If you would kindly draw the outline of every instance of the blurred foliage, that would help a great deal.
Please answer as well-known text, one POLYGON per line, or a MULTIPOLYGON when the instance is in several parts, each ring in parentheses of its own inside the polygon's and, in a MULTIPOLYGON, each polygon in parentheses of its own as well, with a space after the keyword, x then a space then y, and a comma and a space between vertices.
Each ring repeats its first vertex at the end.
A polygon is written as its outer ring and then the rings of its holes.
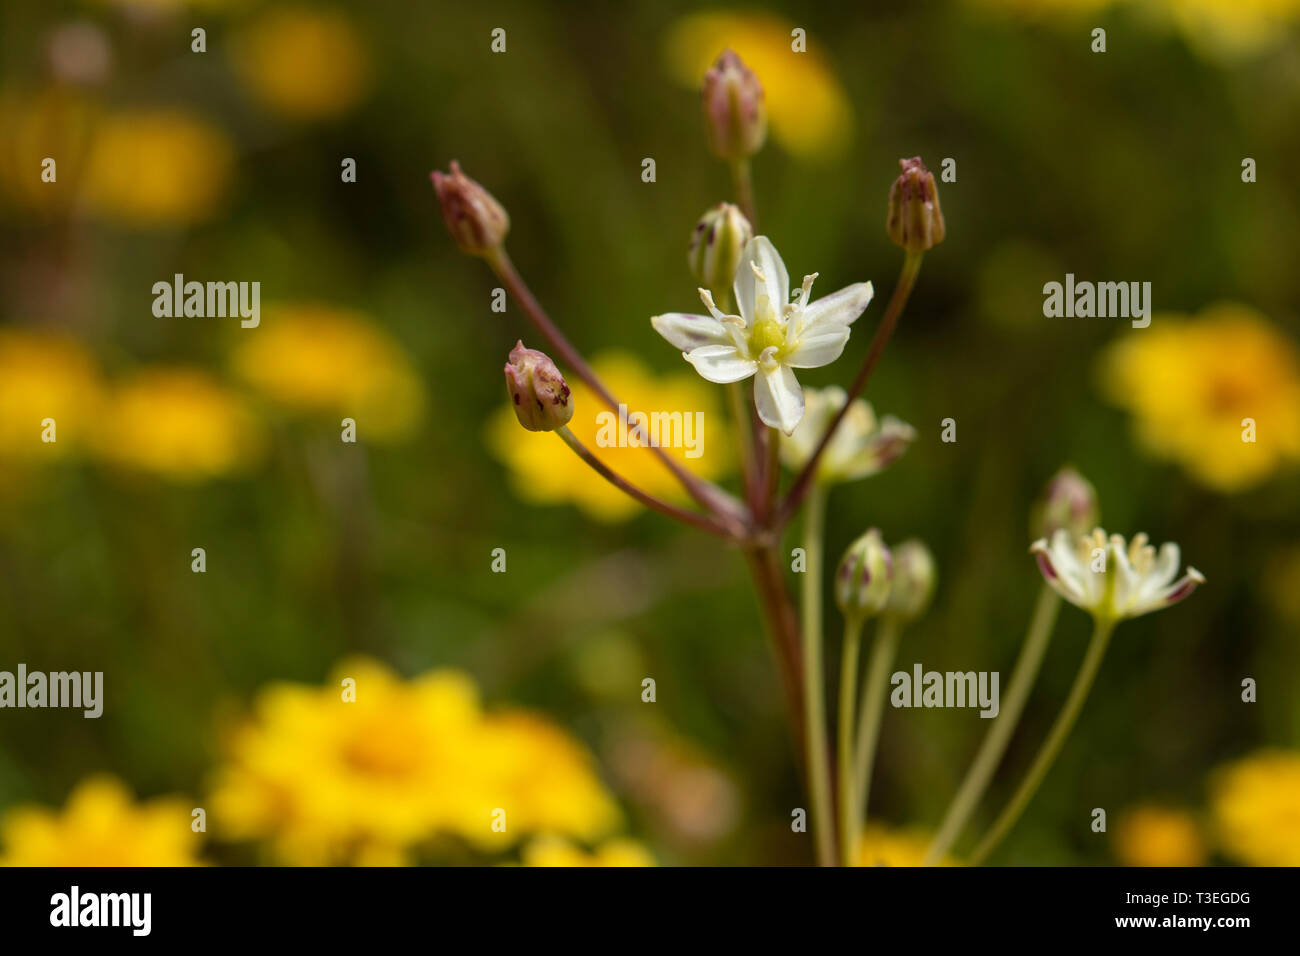
MULTIPOLYGON (((251 406, 268 440, 256 464, 195 483, 98 453, 36 464, 0 450, 0 668, 104 670, 106 712, 6 710, 0 714, 0 803, 62 804, 78 782, 101 770, 125 779, 136 794, 202 793, 220 753, 218 727, 276 680, 320 683, 345 654, 364 653, 407 675, 446 665, 472 673, 488 700, 540 708, 591 745, 636 837, 663 863, 805 863, 808 841, 789 832, 790 808, 805 805, 771 659, 741 558, 650 515, 600 524, 571 505, 527 503, 491 447, 505 353, 528 330, 518 310, 490 311, 491 273, 455 251, 438 214, 427 174, 456 158, 510 210, 512 257, 541 300, 588 356, 617 349, 658 374, 686 369, 649 326, 652 313, 696 309, 685 246, 700 212, 729 195, 727 171, 706 155, 697 100, 667 44, 691 5, 647 0, 586 9, 518 2, 419 6, 383 0, 307 18, 303 40, 280 4, 58 3, 7 2, 0 13, 2 328, 75 340, 115 390, 165 367, 195 367, 251 406), (414 375, 399 391, 422 399, 391 441, 342 445, 334 405, 295 409, 257 391, 246 343, 264 341, 232 319, 155 318, 151 287, 173 277, 261 282, 263 305, 305 302, 359 316, 414 375), (58 184, 39 182, 41 157, 59 155, 58 184), (207 28, 207 53, 189 52, 192 26, 207 28), (488 52, 492 28, 507 28, 507 53, 488 52), (192 548, 206 548, 207 573, 190 573, 192 548), (491 551, 507 549, 508 573, 491 573, 491 551), (657 680, 657 703, 640 702, 643 677, 657 680), (357 182, 340 182, 342 158, 356 158, 357 182), (657 182, 641 182, 642 158, 656 159, 657 182)), ((760 222, 796 274, 817 270, 828 289, 871 278, 878 292, 839 363, 807 373, 807 385, 845 384, 864 353, 901 259, 884 234, 885 197, 900 156, 955 157, 958 181, 940 184, 949 238, 927 258, 902 326, 867 390, 875 409, 915 425, 918 441, 890 471, 831 493, 828 555, 835 556, 870 523, 892 541, 919 535, 938 556, 940 587, 932 612, 905 635, 898 666, 1009 672, 1040 582, 1027 549, 1029 506, 1047 477, 1069 460, 1097 485, 1107 529, 1177 542, 1210 583, 1180 608, 1123 625, 1073 739, 997 860, 1017 863, 1114 862, 1114 849, 1088 829, 1090 808, 1162 803, 1204 808, 1212 768, 1261 747, 1300 747, 1299 480, 1292 462, 1247 489, 1219 492, 1135 442, 1130 414, 1098 392, 1097 358, 1111 341, 1146 334, 1111 319, 1044 319, 1042 284, 1064 278, 1151 281, 1157 311, 1194 314, 1215 301, 1246 303, 1293 345, 1300 330, 1296 170, 1300 168, 1300 44, 1236 43, 1228 57, 1204 39, 1216 20, 1158 17, 1129 4, 1043 5, 1027 20, 1016 3, 898 3, 765 5, 763 15, 806 28, 810 53, 843 94, 846 150, 812 157, 771 142, 754 164, 760 222), (1108 29, 1108 52, 1089 52, 1091 27, 1108 29), (1241 703, 1240 682, 1259 679, 1259 703, 1241 703), (1259 182, 1241 183, 1244 156, 1258 161, 1259 182), (957 419, 957 442, 937 440, 945 417, 957 419)), ((871 799, 873 815, 897 825, 934 826, 987 726, 971 710, 888 711, 871 799)), ((1016 737, 973 831, 1008 798, 1075 673, 1089 627, 1084 615, 1067 606, 1016 737)), ((80 421, 68 410, 68 442, 123 428, 122 419, 80 421)), ((211 859, 247 859, 211 833, 211 859)), ((102 382, 61 396, 70 410, 102 382)), ((344 360, 334 373, 342 389, 356 379, 344 360)), ((1239 19, 1255 4, 1223 3, 1239 19)))

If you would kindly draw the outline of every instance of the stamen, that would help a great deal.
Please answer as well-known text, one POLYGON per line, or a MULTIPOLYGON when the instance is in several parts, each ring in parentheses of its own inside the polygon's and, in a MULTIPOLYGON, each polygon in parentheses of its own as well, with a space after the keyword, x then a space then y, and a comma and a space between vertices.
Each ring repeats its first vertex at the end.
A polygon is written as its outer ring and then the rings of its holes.
POLYGON ((743 320, 733 316, 729 316, 721 312, 716 306, 710 291, 700 287, 698 290, 702 301, 713 317, 719 321, 726 322, 730 319, 738 319, 743 325, 743 320))

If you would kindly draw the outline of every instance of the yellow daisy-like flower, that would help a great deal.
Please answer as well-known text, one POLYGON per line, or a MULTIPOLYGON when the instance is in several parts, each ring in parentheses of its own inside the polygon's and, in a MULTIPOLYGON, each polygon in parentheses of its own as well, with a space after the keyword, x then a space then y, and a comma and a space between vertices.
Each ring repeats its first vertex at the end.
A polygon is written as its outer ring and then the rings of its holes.
POLYGON ((1211 781, 1211 808, 1214 818, 1217 838, 1226 855, 1249 865, 1264 866, 1300 866, 1300 752, 1274 749, 1260 751, 1217 770, 1211 781))
POLYGON ((87 161, 86 190, 90 208, 101 217, 135 227, 150 228, 190 225, 213 217, 232 177, 234 150, 224 131, 194 114, 178 110, 142 109, 109 114, 96 128, 87 161))
POLYGON ((842 155, 851 139, 853 116, 849 99, 816 42, 808 38, 806 52, 793 51, 795 24, 768 14, 753 12, 703 12, 686 16, 675 23, 666 39, 665 50, 670 76, 685 86, 698 89, 708 69, 725 48, 735 51, 758 78, 764 88, 770 131, 786 150, 804 160, 828 160, 842 155))
POLYGON ((192 831, 192 808, 177 799, 160 799, 137 805, 126 788, 113 777, 99 776, 83 780, 75 789, 61 812, 40 807, 14 807, 0 821, 0 865, 32 867, 114 867, 191 866, 201 864, 198 855, 202 834, 192 831))
POLYGON ((295 119, 316 120, 342 115, 354 107, 369 89, 370 65, 368 53, 352 22, 339 11, 316 9, 304 6, 276 6, 264 13, 239 35, 232 44, 233 68, 256 99, 273 111, 295 119))
POLYGON ((219 772, 212 798, 214 813, 234 839, 266 840, 277 858, 291 864, 398 862, 435 837, 458 837, 479 850, 502 850, 537 831, 591 842, 611 831, 621 819, 617 806, 596 775, 592 757, 579 743, 539 716, 519 711, 483 713, 474 683, 463 673, 440 669, 406 682, 377 662, 359 659, 343 662, 325 687, 277 684, 259 694, 253 719, 236 729, 229 742, 229 761, 219 772))
MULTIPOLYGON (((869 824, 862 835, 857 866, 919 867, 923 865, 933 834, 923 829, 915 828, 894 828, 869 824)), ((938 862, 941 867, 959 865, 950 857, 944 857, 938 862)))
MULTIPOLYGON (((657 379, 635 359, 621 354, 606 354, 592 363, 594 372, 626 407, 630 421, 641 412, 649 423, 657 412, 661 423, 658 437, 666 453, 703 478, 711 479, 722 473, 730 459, 730 439, 715 389, 692 374, 677 374, 657 379)), ((510 468, 514 485, 522 498, 539 503, 572 502, 590 516, 605 521, 625 520, 640 512, 641 506, 602 478, 551 433, 527 431, 520 426, 512 407, 506 403, 488 424, 488 443, 496 455, 510 468)), ((683 500, 681 486, 650 449, 619 444, 618 416, 582 382, 569 377, 573 415, 567 427, 598 459, 642 489, 660 497, 683 500)))
POLYGON ((1117 859, 1126 866, 1145 867, 1187 867, 1204 865, 1207 854, 1205 840, 1195 817, 1187 811, 1154 805, 1143 805, 1127 809, 1116 820, 1113 835, 1113 846, 1117 859))
POLYGON ((543 837, 532 842, 523 850, 522 864, 531 867, 651 867, 655 865, 654 858, 642 844, 629 839, 611 839, 589 853, 563 839, 551 837, 543 837))
POLYGON ((153 368, 139 372, 109 392, 94 448, 99 458, 114 465, 149 472, 180 482, 196 482, 244 471, 259 459, 265 444, 265 434, 241 397, 200 369, 178 366, 153 368))
POLYGON ((1105 351, 1100 365, 1103 390, 1112 400, 1135 413, 1138 440, 1155 456, 1179 462, 1198 482, 1227 493, 1262 482, 1284 465, 1300 460, 1300 359, 1294 342, 1252 309, 1242 305, 1222 304, 1205 309, 1194 321, 1171 315, 1156 315, 1148 328, 1125 334, 1105 351))
POLYGON ((242 336, 231 360, 236 374, 270 399, 286 407, 311 414, 351 417, 357 422, 359 438, 386 442, 407 438, 423 420, 425 388, 398 343, 360 313, 330 305, 305 303, 278 305, 265 309, 257 332, 242 336))
POLYGON ((66 456, 70 452, 86 445, 98 423, 98 412, 102 398, 102 386, 97 365, 92 355, 77 340, 52 333, 30 331, 11 327, 0 329, 0 461, 32 462, 66 456), (42 441, 47 419, 52 420, 52 442, 42 441))

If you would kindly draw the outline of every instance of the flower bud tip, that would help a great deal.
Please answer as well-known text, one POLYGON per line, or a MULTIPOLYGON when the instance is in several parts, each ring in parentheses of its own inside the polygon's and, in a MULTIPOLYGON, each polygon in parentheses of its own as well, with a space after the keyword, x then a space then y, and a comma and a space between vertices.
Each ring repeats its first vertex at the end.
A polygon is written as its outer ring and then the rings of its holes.
POLYGON ((472 255, 486 256, 501 246, 509 230, 509 217, 505 210, 487 190, 463 173, 458 162, 452 160, 447 175, 435 169, 430 175, 447 228, 462 251, 472 255))

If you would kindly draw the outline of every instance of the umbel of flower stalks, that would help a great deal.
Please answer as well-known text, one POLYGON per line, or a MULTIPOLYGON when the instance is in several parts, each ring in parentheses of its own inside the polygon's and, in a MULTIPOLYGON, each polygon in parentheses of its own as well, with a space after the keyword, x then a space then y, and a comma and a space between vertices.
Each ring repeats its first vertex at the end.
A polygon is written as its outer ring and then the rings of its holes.
POLYGON ((552 431, 566 426, 574 413, 569 386, 551 359, 543 352, 524 347, 520 340, 510 353, 504 371, 507 387, 516 416, 523 427, 531 431, 552 431))
POLYGON ((946 231, 934 177, 918 156, 899 160, 902 172, 892 185, 890 191, 886 226, 890 239, 909 253, 926 252, 944 240, 946 231))

